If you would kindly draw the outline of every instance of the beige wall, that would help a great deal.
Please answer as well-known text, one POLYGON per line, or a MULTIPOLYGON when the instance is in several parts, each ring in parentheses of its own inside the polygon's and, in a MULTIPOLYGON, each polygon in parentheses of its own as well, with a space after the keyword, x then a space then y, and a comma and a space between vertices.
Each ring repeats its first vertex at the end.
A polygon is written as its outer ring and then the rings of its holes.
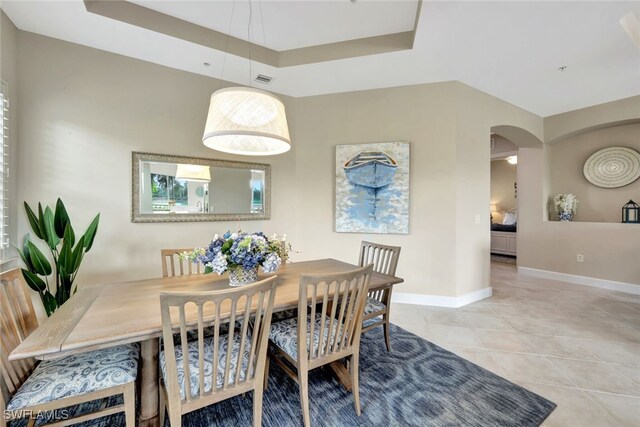
POLYGON ((561 222, 543 220, 547 197, 544 174, 545 166, 544 148, 520 148, 518 168, 518 204, 519 210, 518 245, 518 266, 523 267, 640 285, 640 264, 638 256, 638 250, 640 239, 640 225, 611 223, 561 222), (584 263, 577 263, 576 254, 584 254, 584 263))
POLYGON ((517 203, 514 186, 517 178, 517 165, 513 165, 504 159, 491 160, 491 204, 495 204, 499 213, 494 215, 494 223, 498 223, 502 221, 503 212, 516 208, 517 203))
POLYGON ((492 145, 491 154, 492 158, 504 155, 512 155, 510 154, 518 151, 518 147, 506 138, 496 134, 491 136, 492 145))
POLYGON ((552 116, 546 117, 544 121, 544 127, 545 143, 551 143, 557 141, 562 138, 585 132, 587 130, 593 130, 604 127, 610 127, 613 123, 622 124, 640 121, 640 96, 635 96, 620 100, 567 112, 552 116))
MULTIPOLYGON (((543 148, 519 148, 518 175, 518 203, 519 213, 518 246, 518 266, 523 267, 640 285, 640 259, 638 255, 640 244, 640 225, 615 223, 569 222, 547 221, 547 208, 552 186, 547 171, 547 152, 555 149, 553 143, 547 144, 543 148), (578 263, 576 259, 577 254, 584 254, 584 263, 578 263)), ((633 118, 640 119, 640 97, 574 111, 545 119, 545 134, 555 137, 563 135, 575 135, 570 139, 576 144, 567 150, 570 154, 583 152, 582 143, 589 144, 590 138, 627 134, 624 129, 587 133, 580 137, 580 129, 603 128, 605 119, 613 123, 628 122, 633 118)))
MULTIPOLYGON (((149 277, 161 275, 159 248, 205 245, 215 233, 222 233, 229 229, 263 230, 267 233, 287 233, 296 245, 301 240, 296 233, 293 197, 296 168, 295 159, 297 146, 285 155, 264 158, 259 161, 272 164, 272 220, 251 222, 212 222, 176 224, 134 224, 130 222, 131 186, 131 150, 216 158, 230 158, 203 146, 201 141, 210 94, 221 86, 216 80, 24 32, 19 32, 20 106, 20 184, 18 200, 53 204, 58 196, 64 199, 76 230, 82 231, 96 213, 101 212, 101 220, 95 244, 84 260, 78 278, 79 283, 92 283, 149 277)), ((295 104, 285 98, 292 135, 295 141, 295 104)), ((29 230, 21 209, 19 216, 19 239, 29 230)))
MULTIPOLYGON (((614 146, 628 147, 640 152, 640 124, 631 124, 596 130, 570 137, 548 145, 546 149, 548 171, 549 175, 549 193, 550 197, 558 193, 574 193, 580 202, 574 220, 590 222, 621 222, 621 207, 631 199, 635 199, 640 204, 640 180, 620 188, 601 188, 590 183, 585 177, 583 171, 584 163, 592 154, 601 149, 614 146)), ((555 220, 555 211, 551 208, 549 219, 555 220)))
MULTIPOLYGON (((356 263, 360 241, 364 239, 403 247, 397 273, 407 281, 399 292, 456 296, 456 255, 455 250, 456 208, 456 183, 455 98, 457 85, 453 83, 436 84, 365 91, 302 98, 298 100, 298 116, 297 141, 304 149, 298 150, 296 157, 298 186, 295 195, 298 218, 305 235, 303 251, 307 257, 313 258, 330 256, 356 263), (356 143, 403 141, 411 143, 410 188, 410 235, 377 235, 338 233, 334 232, 335 145, 356 143)), ((487 286, 487 282, 479 281, 481 287, 487 286)))

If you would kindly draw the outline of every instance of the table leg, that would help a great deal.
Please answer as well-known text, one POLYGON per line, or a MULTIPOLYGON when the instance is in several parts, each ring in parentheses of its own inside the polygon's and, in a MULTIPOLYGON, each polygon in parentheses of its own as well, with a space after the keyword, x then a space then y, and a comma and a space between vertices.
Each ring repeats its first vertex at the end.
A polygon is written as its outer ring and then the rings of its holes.
POLYGON ((158 400, 159 395, 158 362, 159 338, 147 339, 141 343, 141 360, 140 401, 140 412, 139 427, 158 427, 159 423, 158 408, 159 403, 158 400))
POLYGON ((337 360, 330 363, 329 365, 335 374, 339 383, 343 385, 346 391, 350 392, 352 389, 352 384, 349 370, 341 360, 337 360))

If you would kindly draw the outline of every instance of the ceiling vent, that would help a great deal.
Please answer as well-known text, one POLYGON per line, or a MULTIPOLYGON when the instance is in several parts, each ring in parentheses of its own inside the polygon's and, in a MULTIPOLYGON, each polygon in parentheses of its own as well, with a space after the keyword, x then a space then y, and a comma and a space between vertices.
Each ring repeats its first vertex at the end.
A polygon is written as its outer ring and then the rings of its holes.
POLYGON ((270 84, 271 80, 272 82, 272 78, 273 77, 261 74, 260 75, 259 73, 255 79, 255 81, 264 84, 270 84))

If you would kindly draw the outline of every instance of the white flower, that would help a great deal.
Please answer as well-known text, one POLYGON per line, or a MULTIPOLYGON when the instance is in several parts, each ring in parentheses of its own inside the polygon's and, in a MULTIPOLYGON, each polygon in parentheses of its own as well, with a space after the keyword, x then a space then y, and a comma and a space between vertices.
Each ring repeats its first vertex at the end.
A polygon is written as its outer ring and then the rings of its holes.
POLYGON ((237 239, 238 235, 238 233, 232 233, 230 237, 230 238, 234 240, 237 239))
POLYGON ((222 275, 227 270, 228 266, 227 260, 225 256, 224 256, 220 251, 208 265, 207 263, 207 267, 209 267, 215 272, 219 275, 222 275))
POLYGON ((281 258, 275 253, 270 253, 262 265, 264 273, 271 273, 276 271, 280 265, 281 263, 281 258))

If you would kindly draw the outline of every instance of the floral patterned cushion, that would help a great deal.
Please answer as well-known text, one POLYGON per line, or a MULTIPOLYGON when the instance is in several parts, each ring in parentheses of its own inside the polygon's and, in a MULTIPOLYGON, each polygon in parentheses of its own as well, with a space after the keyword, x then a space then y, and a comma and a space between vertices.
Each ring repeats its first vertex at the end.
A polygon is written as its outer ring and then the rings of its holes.
POLYGON ((376 299, 371 297, 367 297, 364 313, 365 315, 380 311, 387 309, 386 308, 385 304, 384 304, 376 299))
POLYGON ((102 350, 98 350, 41 362, 8 403, 7 410, 16 410, 65 398, 84 394, 136 381, 138 367, 139 349, 137 344, 128 344, 102 350))
MULTIPOLYGON (((298 333, 297 329, 298 323, 298 318, 296 317, 272 324, 269 336, 271 341, 289 355, 292 359, 297 360, 298 333)), ((322 318, 322 314, 316 314, 313 342, 313 347, 314 351, 318 350, 320 338, 320 329, 322 318)), ((328 335, 328 331, 330 324, 330 317, 325 316, 325 326, 323 334, 324 336, 323 343, 326 343, 326 339, 328 335)), ((307 342, 309 345, 310 323, 310 316, 307 316, 307 342)), ((330 342, 335 338, 336 328, 334 323, 334 330, 331 337, 330 342)))
MULTIPOLYGON (((199 350, 197 341, 188 342, 188 353, 190 377, 191 395, 195 397, 199 395, 199 350)), ((213 355, 214 351, 214 340, 211 336, 203 341, 204 353, 204 392, 208 392, 212 390, 213 355)), ((228 335, 220 335, 218 341, 218 357, 216 381, 216 388, 223 387, 223 379, 226 362, 226 355, 228 347, 228 335)), ((233 334, 232 345, 232 352, 230 364, 229 384, 235 382, 235 376, 240 348, 241 334, 238 332, 233 334)), ((181 398, 184 399, 185 375, 183 361, 183 350, 181 345, 176 345, 175 350, 178 380, 180 389, 181 398)), ((239 381, 245 380, 251 344, 251 334, 248 334, 243 351, 242 360, 242 364, 239 381)), ((168 372, 165 352, 163 349, 159 356, 160 366, 165 383, 167 382, 168 372)))

